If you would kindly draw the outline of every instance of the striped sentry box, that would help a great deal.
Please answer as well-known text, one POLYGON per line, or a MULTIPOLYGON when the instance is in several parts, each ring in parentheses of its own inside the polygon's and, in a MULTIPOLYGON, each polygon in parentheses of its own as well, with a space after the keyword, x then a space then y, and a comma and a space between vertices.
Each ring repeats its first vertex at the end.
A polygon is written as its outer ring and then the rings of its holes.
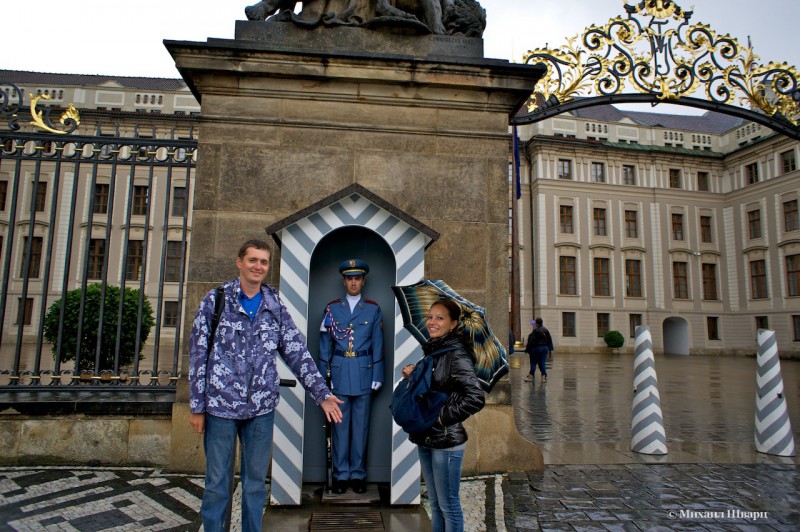
MULTIPOLYGON (((308 334, 309 268, 313 251, 322 238, 332 231, 347 226, 357 226, 369 229, 382 237, 392 249, 397 267, 395 280, 397 285, 412 284, 421 280, 424 272, 424 251, 431 238, 363 194, 352 193, 279 230, 281 242, 280 294, 299 330, 308 334)), ((305 393, 303 387, 281 389, 281 401, 276 412, 274 435, 270 502, 274 505, 300 505, 301 498, 304 431, 305 393)), ((390 503, 398 505, 418 504, 420 499, 419 479, 420 468, 416 447, 408 441, 407 435, 394 423, 392 430, 391 479, 390 503)), ((420 345, 403 327, 399 307, 395 301, 394 362, 393 375, 400 375, 400 368, 420 358, 420 345)), ((292 378, 292 374, 280 359, 277 364, 281 378, 292 378)))

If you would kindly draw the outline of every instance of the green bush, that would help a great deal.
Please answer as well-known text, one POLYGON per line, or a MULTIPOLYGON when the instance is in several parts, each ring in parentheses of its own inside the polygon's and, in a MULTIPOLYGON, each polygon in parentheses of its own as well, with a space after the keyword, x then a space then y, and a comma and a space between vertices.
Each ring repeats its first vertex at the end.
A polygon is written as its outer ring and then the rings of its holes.
POLYGON ((614 330, 606 332, 604 336, 604 340, 609 348, 619 348, 623 346, 625 340, 623 335, 619 331, 614 330))
MULTIPOLYGON (((100 312, 101 284, 91 284, 86 287, 86 293, 81 333, 80 358, 78 370, 94 370, 98 336, 98 327, 100 312)), ((114 369, 114 356, 116 345, 120 290, 117 286, 106 285, 99 370, 114 369)), ((123 367, 131 364, 134 360, 139 297, 141 292, 137 289, 125 288, 123 300, 119 366, 123 367)), ((60 356, 62 362, 75 359, 78 334, 79 315, 82 290, 76 289, 67 293, 60 356)), ((58 300, 50 306, 45 318, 44 329, 44 338, 53 345, 54 360, 57 356, 56 345, 62 300, 58 300)), ((154 323, 152 307, 147 298, 144 298, 141 313, 140 340, 137 354, 141 360, 142 349, 154 323)))

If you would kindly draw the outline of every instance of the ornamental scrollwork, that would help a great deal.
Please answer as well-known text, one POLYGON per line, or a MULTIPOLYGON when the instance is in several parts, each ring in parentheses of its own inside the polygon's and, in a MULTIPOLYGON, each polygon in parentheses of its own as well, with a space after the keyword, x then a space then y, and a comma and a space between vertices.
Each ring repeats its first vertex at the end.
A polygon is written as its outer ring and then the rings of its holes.
POLYGON ((41 99, 49 100, 51 96, 44 94, 34 96, 29 94, 31 102, 30 107, 30 113, 33 120, 29 124, 52 133, 63 134, 71 133, 80 125, 80 117, 79 113, 72 103, 69 104, 67 109, 62 113, 58 122, 67 129, 62 130, 56 129, 50 118, 50 108, 37 109, 38 104, 41 99))
POLYGON ((776 121, 796 129, 800 123, 800 73, 796 67, 783 63, 771 62, 763 66, 750 45, 742 46, 736 38, 718 33, 705 23, 689 24, 693 12, 684 10, 671 0, 644 0, 636 5, 624 5, 628 17, 611 18, 604 26, 592 25, 557 49, 540 48, 529 51, 523 59, 528 64, 542 63, 548 69, 537 86, 537 97, 531 100, 528 111, 533 115, 584 96, 596 95, 609 97, 631 91, 651 96, 654 102, 673 102, 683 99, 704 99, 712 104, 737 106, 759 112, 776 121))
MULTIPOLYGON (((30 112, 31 120, 28 124, 49 132, 59 134, 68 134, 74 132, 80 124, 80 114, 71 102, 59 118, 59 124, 64 127, 60 129, 53 123, 50 116, 52 110, 47 107, 37 109, 40 100, 50 100, 50 96, 46 94, 35 96, 29 93, 30 103, 30 112)), ((10 130, 17 131, 21 130, 20 113, 24 108, 22 91, 15 84, 0 81, 0 85, 7 86, 8 90, 0 90, 0 115, 8 118, 8 126, 10 130)))

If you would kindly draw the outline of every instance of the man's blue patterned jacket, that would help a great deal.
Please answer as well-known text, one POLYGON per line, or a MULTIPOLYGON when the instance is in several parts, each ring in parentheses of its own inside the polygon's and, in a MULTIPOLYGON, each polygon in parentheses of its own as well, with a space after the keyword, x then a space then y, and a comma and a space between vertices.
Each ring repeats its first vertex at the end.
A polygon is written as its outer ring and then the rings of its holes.
POLYGON ((224 284, 225 303, 211 351, 207 349, 215 307, 216 289, 209 291, 202 300, 195 317, 189 339, 189 357, 190 407, 192 413, 206 413, 227 419, 246 419, 270 413, 279 403, 279 378, 276 365, 276 355, 280 356, 318 405, 332 395, 307 349, 305 342, 275 290, 267 285, 261 286, 262 300, 252 322, 240 305, 240 282, 238 278, 224 284))

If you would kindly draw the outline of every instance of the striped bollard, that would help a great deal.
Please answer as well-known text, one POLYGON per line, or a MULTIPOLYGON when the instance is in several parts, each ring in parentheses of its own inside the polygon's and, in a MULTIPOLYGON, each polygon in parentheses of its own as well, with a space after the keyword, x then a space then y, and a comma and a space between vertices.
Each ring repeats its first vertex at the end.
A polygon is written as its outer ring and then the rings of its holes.
POLYGON ((757 358, 755 432, 755 442, 757 451, 762 453, 780 456, 795 456, 796 452, 792 431, 785 398, 783 394, 783 385, 776 339, 774 330, 759 329, 757 333, 757 341, 758 345, 757 358))
POLYGON ((634 370, 634 395, 632 409, 631 449, 635 452, 653 455, 660 455, 667 454, 666 440, 657 382, 650 330, 648 326, 637 326, 635 331, 634 370))

